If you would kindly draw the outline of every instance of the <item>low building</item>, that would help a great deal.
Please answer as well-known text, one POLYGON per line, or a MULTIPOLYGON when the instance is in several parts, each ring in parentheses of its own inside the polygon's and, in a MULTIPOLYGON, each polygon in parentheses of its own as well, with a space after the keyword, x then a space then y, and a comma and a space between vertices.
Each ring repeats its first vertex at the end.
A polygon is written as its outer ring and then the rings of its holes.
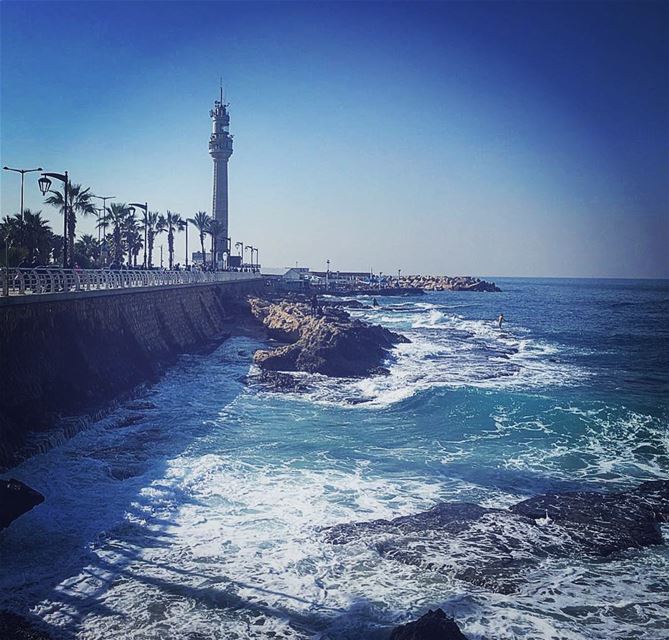
POLYGON ((310 284, 310 274, 308 268, 300 267, 289 267, 279 268, 263 267, 260 274, 266 277, 270 285, 282 290, 304 290, 308 288, 310 284))

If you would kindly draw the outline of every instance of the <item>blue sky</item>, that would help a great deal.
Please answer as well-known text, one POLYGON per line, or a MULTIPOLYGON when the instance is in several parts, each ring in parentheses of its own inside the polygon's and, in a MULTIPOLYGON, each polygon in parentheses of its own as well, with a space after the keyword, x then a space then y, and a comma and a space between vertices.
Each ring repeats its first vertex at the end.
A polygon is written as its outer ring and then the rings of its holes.
MULTIPOLYGON (((485 275, 669 277, 669 6, 665 3, 504 3, 2 2, 2 165, 68 170, 75 181, 124 202, 148 200, 151 208, 176 210, 190 217, 197 209, 211 210, 211 161, 207 152, 210 107, 222 75, 230 104, 234 151, 230 164, 230 229, 233 239, 260 247, 260 262, 277 267, 296 263, 321 269, 329 257, 332 268, 485 275)), ((18 175, 2 175, 2 214, 18 210, 18 175)), ((27 179, 26 206, 42 209, 59 230, 58 213, 43 205, 33 177, 27 179)), ((83 220, 79 230, 93 231, 93 221, 83 220)), ((183 259, 183 238, 178 240, 178 259, 183 259)))

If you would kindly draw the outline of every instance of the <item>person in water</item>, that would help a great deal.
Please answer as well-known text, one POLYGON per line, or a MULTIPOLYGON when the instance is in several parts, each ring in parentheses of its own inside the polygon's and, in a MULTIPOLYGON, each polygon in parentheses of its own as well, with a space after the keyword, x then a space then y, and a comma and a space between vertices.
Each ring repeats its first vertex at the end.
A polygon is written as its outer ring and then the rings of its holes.
POLYGON ((373 298, 372 306, 374 307, 378 307, 380 306, 376 298, 373 298))
POLYGON ((502 329, 502 325, 505 319, 503 313, 500 313, 500 314, 497 320, 499 329, 502 329))

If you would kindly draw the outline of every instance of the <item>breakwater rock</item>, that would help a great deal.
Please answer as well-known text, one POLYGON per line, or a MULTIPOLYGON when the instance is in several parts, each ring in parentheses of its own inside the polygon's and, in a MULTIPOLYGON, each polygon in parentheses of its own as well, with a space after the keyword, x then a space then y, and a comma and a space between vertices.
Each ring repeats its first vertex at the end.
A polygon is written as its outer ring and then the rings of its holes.
POLYGON ((413 275, 400 278, 398 286, 402 287, 417 288, 426 291, 463 291, 486 292, 499 292, 502 290, 493 282, 488 282, 475 277, 467 276, 458 276, 452 277, 448 276, 413 275))
POLYGON ((8 527, 11 522, 44 501, 44 496, 38 492, 19 481, 14 479, 0 480, 0 530, 8 527))
POLYGON ((430 610, 418 620, 397 627, 391 632, 390 640, 467 640, 466 636, 464 636, 453 619, 448 617, 443 610, 439 608, 434 611, 430 610))
POLYGON ((261 369, 273 371, 301 371, 339 377, 357 377, 382 372, 382 366, 394 345, 409 341, 405 337, 378 326, 351 319, 343 309, 330 309, 320 315, 312 313, 308 305, 300 302, 250 299, 251 313, 265 326, 270 337, 289 344, 270 350, 260 350, 255 353, 254 360, 261 369))
POLYGON ((501 593, 511 593, 517 590, 526 575, 544 559, 554 557, 587 557, 605 559, 625 550, 664 543, 659 523, 669 521, 669 481, 650 481, 633 490, 613 493, 588 491, 545 494, 522 501, 507 509, 486 508, 472 503, 441 503, 425 512, 393 519, 337 525, 325 530, 325 539, 334 544, 346 544, 356 541, 372 544, 382 557, 448 574, 458 579, 501 593))

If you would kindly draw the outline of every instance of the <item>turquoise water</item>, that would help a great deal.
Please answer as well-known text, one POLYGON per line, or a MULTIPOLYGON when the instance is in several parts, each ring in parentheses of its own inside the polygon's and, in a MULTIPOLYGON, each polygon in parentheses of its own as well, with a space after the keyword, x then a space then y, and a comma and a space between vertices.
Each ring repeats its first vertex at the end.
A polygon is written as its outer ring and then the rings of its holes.
MULTIPOLYGON (((381 310, 364 309, 353 313, 406 334, 413 342, 398 347, 387 375, 359 381, 305 376, 310 388, 305 394, 270 393, 245 381, 257 342, 235 337, 210 355, 187 356, 158 384, 63 445, 30 460, 9 473, 46 494, 46 502, 0 534, 0 605, 39 618, 56 636, 91 639, 385 638, 390 627, 437 605, 454 615, 470 639, 605 639, 669 638, 669 549, 665 546, 627 552, 605 562, 582 558, 543 560, 517 594, 501 595, 459 581, 447 572, 434 572, 381 558, 370 541, 334 547, 323 540, 322 526, 416 513, 444 500, 474 501, 486 506, 506 505, 541 491, 582 488, 612 490, 634 486, 644 479, 669 478, 669 282, 534 280, 498 280, 503 294, 435 293, 413 298, 380 298, 381 310), (493 321, 501 311, 509 321, 500 332, 493 321)), ((445 553, 456 566, 466 566, 477 552, 454 541, 445 553)))

